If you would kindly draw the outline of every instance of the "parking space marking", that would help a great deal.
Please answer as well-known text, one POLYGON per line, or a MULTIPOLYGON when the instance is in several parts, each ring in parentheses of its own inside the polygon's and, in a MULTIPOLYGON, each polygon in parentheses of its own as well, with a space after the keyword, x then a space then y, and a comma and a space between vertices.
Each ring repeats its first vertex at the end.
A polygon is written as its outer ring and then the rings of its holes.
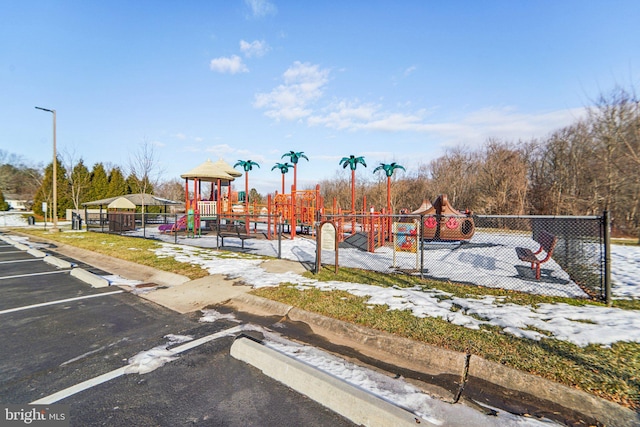
POLYGON ((44 275, 62 273, 68 273, 72 270, 66 269, 68 270, 60 270, 48 272, 34 273, 18 275, 8 276, 4 276, 0 277, 0 280, 28 277, 44 275))
POLYGON ((6 264, 17 263, 26 262, 41 261, 41 259, 39 258, 31 258, 29 259, 16 260, 8 261, 0 261, 0 264, 6 264))
POLYGON ((25 310, 42 307, 69 302, 98 297, 123 293, 126 291, 122 290, 119 290, 110 292, 95 294, 78 297, 71 298, 60 300, 52 301, 20 307, 10 309, 0 310, 0 315, 25 310))
POLYGON ((25 253, 25 251, 16 250, 14 251, 0 251, 0 255, 5 254, 21 253, 25 253))
MULTIPOLYGON (((52 404, 93 387, 124 375, 128 366, 122 367, 85 381, 32 402, 30 404, 34 405, 39 404, 52 404)), ((243 330, 243 326, 237 326, 209 335, 168 350, 174 354, 178 354, 190 349, 211 341, 239 332, 243 330)))

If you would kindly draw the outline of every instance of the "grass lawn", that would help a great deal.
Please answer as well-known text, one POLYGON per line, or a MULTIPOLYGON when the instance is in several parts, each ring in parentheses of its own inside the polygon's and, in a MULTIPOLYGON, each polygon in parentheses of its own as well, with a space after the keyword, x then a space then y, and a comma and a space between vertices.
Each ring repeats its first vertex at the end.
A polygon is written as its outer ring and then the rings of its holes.
MULTIPOLYGON (((498 328, 484 326, 479 330, 473 330, 434 318, 417 318, 407 311, 388 311, 386 306, 368 305, 365 299, 341 291, 299 290, 292 285, 284 283, 277 287, 253 290, 254 294, 324 315, 376 329, 452 350, 464 352, 468 350, 481 357, 573 387, 635 409, 640 409, 640 343, 619 342, 611 346, 591 345, 583 348, 567 342, 554 339, 532 341, 505 334, 498 328)), ((21 229, 22 232, 168 271, 185 275, 193 279, 202 277, 208 273, 200 267, 178 262, 171 258, 158 259, 152 251, 161 244, 151 240, 98 233, 49 233, 42 231, 21 229)), ((527 294, 438 281, 424 280, 412 276, 383 274, 369 271, 341 268, 336 277, 332 269, 322 271, 318 274, 306 273, 317 280, 338 280, 387 287, 420 287, 441 290, 459 297, 497 295, 505 297, 504 302, 525 305, 560 302, 577 305, 602 305, 593 302, 527 294)), ((616 301, 613 306, 625 309, 640 310, 640 301, 616 301)))

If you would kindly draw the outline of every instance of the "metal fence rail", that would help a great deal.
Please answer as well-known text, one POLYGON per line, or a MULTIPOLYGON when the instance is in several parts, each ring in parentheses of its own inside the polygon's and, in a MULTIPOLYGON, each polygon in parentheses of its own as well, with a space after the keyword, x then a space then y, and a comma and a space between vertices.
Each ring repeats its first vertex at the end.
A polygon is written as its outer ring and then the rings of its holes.
MULTIPOLYGON (((339 266, 370 270, 391 274, 410 274, 426 278, 524 292, 574 298, 586 298, 610 302, 611 294, 607 216, 580 216, 414 215, 341 215, 323 216, 317 213, 317 227, 299 226, 298 234, 306 233, 305 237, 316 240, 318 224, 327 220, 335 225, 338 252, 323 249, 314 263, 339 266), (546 250, 538 251, 545 239, 540 236, 552 236, 554 245, 548 258, 546 250), (522 253, 540 260, 538 273, 536 264, 521 258, 522 253)), ((87 218, 86 230, 109 232, 163 240, 196 245, 203 244, 196 237, 215 238, 217 248, 221 224, 236 224, 243 238, 267 239, 276 243, 260 254, 261 245, 249 243, 252 253, 282 257, 282 239, 289 239, 293 225, 283 223, 277 215, 253 215, 240 213, 222 218, 203 220, 190 233, 186 214, 148 214, 130 213, 127 217, 105 213, 87 218)))
MULTIPOLYGON (((607 222, 603 216, 504 216, 478 215, 468 216, 422 215, 381 216, 377 219, 365 215, 361 216, 326 217, 340 230, 339 265, 391 273, 413 274, 426 278, 518 291, 574 298, 585 298, 606 301, 610 298, 610 282, 607 278, 606 243, 607 222), (551 235, 556 241, 549 258, 544 262, 548 251, 542 250, 538 254, 542 234, 551 235), (538 279, 533 263, 521 260, 518 253, 530 253, 542 262, 538 279), (391 233, 384 239, 386 228, 391 233)), ((334 264, 336 257, 331 251, 322 251, 321 264, 334 264)))

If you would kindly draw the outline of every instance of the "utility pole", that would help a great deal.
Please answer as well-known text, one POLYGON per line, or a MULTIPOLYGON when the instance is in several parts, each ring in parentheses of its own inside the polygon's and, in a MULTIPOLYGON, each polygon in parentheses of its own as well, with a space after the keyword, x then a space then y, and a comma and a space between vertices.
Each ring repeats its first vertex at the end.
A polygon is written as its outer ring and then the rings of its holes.
POLYGON ((35 108, 41 110, 53 113, 53 192, 53 203, 52 210, 53 228, 50 230, 54 232, 59 232, 57 221, 57 163, 56 140, 56 110, 48 109, 36 106, 35 108))

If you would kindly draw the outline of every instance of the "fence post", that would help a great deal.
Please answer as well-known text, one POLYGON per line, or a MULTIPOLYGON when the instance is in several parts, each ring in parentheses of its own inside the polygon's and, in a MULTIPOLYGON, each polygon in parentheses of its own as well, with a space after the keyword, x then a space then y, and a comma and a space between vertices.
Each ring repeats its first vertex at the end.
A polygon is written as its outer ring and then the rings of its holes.
POLYGON ((604 259, 604 277, 605 297, 605 301, 608 307, 612 305, 611 262, 611 248, 610 225, 610 214, 608 210, 604 210, 603 214, 604 250, 605 254, 604 259))
POLYGON ((176 212, 174 215, 174 236, 174 243, 177 244, 177 235, 178 229, 177 231, 178 221, 178 215, 176 212))
POLYGON ((278 259, 282 259, 282 237, 283 219, 281 215, 278 220, 278 259))
POLYGON ((420 222, 418 226, 417 235, 418 248, 420 251, 420 278, 424 280, 424 250, 423 237, 422 232, 423 232, 422 228, 424 225, 424 215, 420 214, 420 222))

